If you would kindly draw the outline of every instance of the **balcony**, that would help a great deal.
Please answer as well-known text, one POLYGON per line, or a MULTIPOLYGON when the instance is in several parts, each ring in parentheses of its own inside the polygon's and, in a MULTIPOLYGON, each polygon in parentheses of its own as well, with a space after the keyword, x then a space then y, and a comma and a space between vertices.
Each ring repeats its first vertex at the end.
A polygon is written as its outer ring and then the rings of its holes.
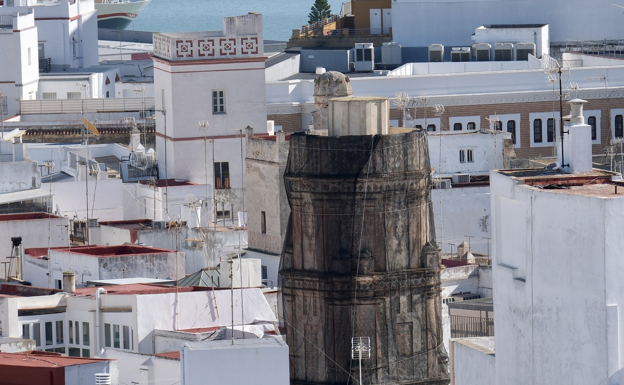
POLYGON ((13 16, 11 15, 0 15, 0 29, 8 29, 13 30, 13 16))
POLYGON ((49 58, 41 58, 43 59, 39 59, 39 72, 42 73, 46 73, 50 72, 51 66, 51 59, 49 58))
POLYGON ((383 42, 390 42, 392 39, 392 32, 391 28, 355 28, 354 16, 348 14, 341 16, 335 15, 321 21, 308 25, 302 26, 302 29, 294 29, 292 36, 288 43, 287 47, 318 48, 322 47, 331 48, 352 48, 355 43, 372 43, 376 46, 381 46, 383 42))

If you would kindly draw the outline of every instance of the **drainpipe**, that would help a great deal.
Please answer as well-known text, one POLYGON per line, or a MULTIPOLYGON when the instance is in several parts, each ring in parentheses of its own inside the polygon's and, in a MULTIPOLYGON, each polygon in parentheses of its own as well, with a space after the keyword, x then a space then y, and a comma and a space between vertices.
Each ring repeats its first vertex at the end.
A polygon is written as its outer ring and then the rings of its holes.
POLYGON ((107 292, 106 290, 100 287, 101 288, 97 288, 96 293, 96 345, 96 349, 95 356, 98 357, 100 356, 100 351, 101 347, 100 342, 100 302, 101 304, 100 295, 102 294, 106 294, 107 292))

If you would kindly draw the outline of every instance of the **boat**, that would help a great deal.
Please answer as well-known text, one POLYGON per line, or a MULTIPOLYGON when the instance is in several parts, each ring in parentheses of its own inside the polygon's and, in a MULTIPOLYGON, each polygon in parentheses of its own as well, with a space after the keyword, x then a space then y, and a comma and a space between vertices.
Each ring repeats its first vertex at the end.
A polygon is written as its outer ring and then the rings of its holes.
POLYGON ((97 12, 98 28, 117 29, 121 30, 127 28, 131 23, 143 10, 152 0, 94 0, 95 6, 97 12))

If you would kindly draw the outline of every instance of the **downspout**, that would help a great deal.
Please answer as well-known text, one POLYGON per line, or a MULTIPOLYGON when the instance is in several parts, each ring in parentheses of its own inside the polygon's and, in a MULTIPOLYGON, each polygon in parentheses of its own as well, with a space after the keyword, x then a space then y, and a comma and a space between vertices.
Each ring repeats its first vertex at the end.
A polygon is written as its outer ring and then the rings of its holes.
POLYGON ((101 299, 100 295, 105 293, 106 295, 107 291, 101 287, 96 289, 96 345, 95 356, 100 358, 100 351, 101 347, 100 340, 100 309, 101 299))

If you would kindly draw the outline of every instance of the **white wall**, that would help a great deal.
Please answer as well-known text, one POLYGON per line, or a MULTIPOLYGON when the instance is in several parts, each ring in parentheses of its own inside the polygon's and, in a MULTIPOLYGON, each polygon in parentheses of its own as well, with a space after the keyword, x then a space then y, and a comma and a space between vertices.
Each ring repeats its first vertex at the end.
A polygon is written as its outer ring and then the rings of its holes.
POLYGON ((454 244, 453 253, 461 242, 470 240, 466 236, 474 236, 470 241, 471 249, 476 252, 488 254, 488 242, 487 237, 491 237, 490 192, 488 186, 457 188, 445 189, 432 189, 431 200, 434 213, 436 232, 436 238, 444 252, 451 252, 450 242, 454 244))
POLYGON ((153 381, 163 385, 172 385, 179 384, 181 379, 180 360, 165 358, 150 355, 127 352, 115 349, 106 349, 101 358, 105 358, 117 360, 120 384, 131 384, 135 382, 140 384, 149 383, 150 379, 153 381))
POLYGON ((27 190, 36 189, 41 186, 41 176, 37 167, 37 163, 27 160, 12 162, 0 162, 0 173, 1 177, 0 182, 0 194, 5 193, 17 192, 27 190))
POLYGON ((493 385, 497 384, 495 375, 496 371, 496 358, 493 351, 494 346, 494 338, 484 337, 486 338, 473 338, 455 339, 451 340, 451 385, 493 385))
POLYGON ((498 367, 496 383, 514 384, 544 382, 609 383, 609 375, 618 371, 620 366, 610 361, 610 341, 614 341, 613 327, 621 321, 609 318, 608 305, 624 299, 619 283, 613 291, 608 287, 607 272, 618 271, 619 265, 609 265, 607 261, 613 260, 610 254, 624 246, 620 238, 606 240, 606 230, 620 222, 609 215, 620 215, 622 204, 621 198, 606 200, 587 195, 575 195, 528 188, 497 172, 491 172, 491 181, 494 255, 493 260, 494 309, 496 316, 495 331, 497 343, 496 359, 498 367), (611 302, 604 297, 608 291, 611 302))
MULTIPOLYGON (((88 182, 88 188, 89 218, 98 218, 101 220, 120 220, 124 218, 125 212, 125 208, 123 196, 124 188, 121 179, 109 179, 111 180, 92 181, 88 182)), ((60 210, 60 215, 66 215, 71 218, 76 217, 83 220, 86 218, 87 211, 86 181, 76 182, 52 183, 51 189, 54 196, 55 204, 59 206, 60 210)), ((41 188, 47 191, 50 189, 50 183, 44 183, 41 188)))
POLYGON ((393 39, 405 47, 425 47, 434 43, 449 46, 465 46, 471 44, 471 36, 476 28, 485 24, 521 24, 542 23, 549 24, 550 41, 561 42, 568 40, 592 40, 615 39, 620 38, 616 27, 620 21, 618 12, 610 0, 598 0, 590 2, 579 0, 551 0, 547 1, 531 0, 512 1, 504 0, 466 0, 460 1, 398 0, 392 3, 393 23, 393 39), (560 12, 549 12, 555 8, 560 12), (581 24, 585 28, 577 28, 581 24), (447 28, 450 24, 454 28, 447 28))
POLYGON ((188 385, 202 383, 207 377, 216 383, 231 384, 237 384, 252 383, 258 385, 289 385, 289 348, 281 339, 273 338, 266 339, 253 339, 239 340, 232 346, 230 341, 212 341, 204 343, 188 343, 183 346, 181 351, 182 385, 188 385), (246 370, 239 370, 240 365, 244 366, 246 370))
POLYGON ((65 368, 65 379, 66 383, 75 384, 95 382, 95 373, 107 373, 111 374, 111 384, 119 384, 119 379, 118 362, 113 360, 114 361, 103 361, 77 365, 67 366, 65 368))

